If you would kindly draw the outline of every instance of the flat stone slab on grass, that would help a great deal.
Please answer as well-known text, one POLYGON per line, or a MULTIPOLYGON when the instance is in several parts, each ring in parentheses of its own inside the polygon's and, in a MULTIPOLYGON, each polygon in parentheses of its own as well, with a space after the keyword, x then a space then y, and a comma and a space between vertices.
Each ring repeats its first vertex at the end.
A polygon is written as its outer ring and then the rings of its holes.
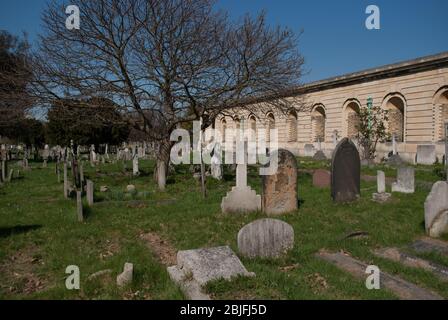
POLYGON ((431 272, 438 277, 444 281, 448 281, 448 268, 437 264, 414 256, 407 253, 403 252, 396 248, 383 248, 383 249, 374 250, 374 254, 380 257, 388 259, 394 261, 399 262, 407 266, 411 267, 420 268, 431 272))
POLYGON ((420 239, 413 242, 410 247, 416 251, 419 252, 437 252, 443 255, 448 256, 448 242, 447 242, 440 240, 428 238, 425 237, 420 239))
MULTIPOLYGON (((387 288, 395 294, 401 299, 408 300, 442 300, 443 297, 426 289, 419 287, 396 276, 390 275, 384 272, 381 272, 380 281, 382 288, 387 288)), ((317 257, 330 263, 360 279, 365 280, 367 276, 365 271, 368 266, 367 264, 354 258, 339 252, 337 253, 331 253, 321 250, 317 255, 317 257)))
POLYGON ((226 245, 221 247, 207 248, 179 251, 177 254, 177 265, 168 267, 167 270, 172 280, 178 284, 187 296, 191 299, 206 299, 207 295, 202 292, 200 289, 210 281, 223 279, 228 280, 238 276, 254 276, 254 273, 248 272, 234 252, 226 245))

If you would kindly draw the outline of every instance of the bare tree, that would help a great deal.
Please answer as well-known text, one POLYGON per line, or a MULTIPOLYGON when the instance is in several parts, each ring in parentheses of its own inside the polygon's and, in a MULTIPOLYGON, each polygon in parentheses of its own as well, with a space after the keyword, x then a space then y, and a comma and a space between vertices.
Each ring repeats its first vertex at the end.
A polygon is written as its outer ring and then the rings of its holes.
POLYGON ((70 1, 79 6, 81 13, 80 30, 66 30, 64 5, 50 4, 43 14, 44 34, 41 39, 40 51, 36 59, 38 68, 35 88, 44 102, 54 99, 99 96, 111 99, 125 112, 140 115, 148 140, 156 141, 159 147, 157 155, 159 175, 159 188, 164 189, 165 173, 172 144, 169 139, 171 132, 184 123, 203 118, 203 128, 210 125, 218 115, 230 108, 247 107, 249 102, 262 96, 271 97, 266 101, 282 108, 290 107, 281 96, 287 89, 298 85, 302 72, 303 59, 297 50, 298 38, 292 31, 278 27, 272 28, 268 26, 263 13, 255 18, 247 16, 238 21, 231 21, 224 12, 215 11, 213 2, 208 0, 97 0, 93 1, 70 1))
POLYGON ((33 101, 28 93, 28 86, 32 76, 31 67, 29 60, 29 46, 26 38, 22 38, 12 35, 5 31, 0 31, 0 136, 3 130, 7 130, 16 126, 17 122, 23 120, 28 110, 32 105, 33 101))

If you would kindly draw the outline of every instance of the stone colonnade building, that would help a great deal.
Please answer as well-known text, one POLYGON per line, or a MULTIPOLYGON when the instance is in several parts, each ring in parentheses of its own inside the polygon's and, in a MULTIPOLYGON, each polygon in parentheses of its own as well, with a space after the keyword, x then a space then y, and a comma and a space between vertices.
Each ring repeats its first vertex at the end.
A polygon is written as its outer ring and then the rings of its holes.
MULTIPOLYGON (((357 112, 366 105, 369 98, 374 104, 389 110, 387 128, 390 134, 395 134, 397 151, 404 160, 413 163, 417 162, 417 152, 425 152, 424 162, 442 161, 445 150, 444 143, 444 124, 448 122, 448 52, 340 76, 307 84, 291 91, 286 98, 292 109, 287 113, 254 105, 247 109, 235 109, 235 115, 218 117, 214 126, 223 134, 227 128, 240 128, 243 122, 246 128, 259 129, 278 128, 279 147, 285 148, 300 156, 312 156, 319 146, 329 158, 335 146, 335 134, 339 140, 343 137, 354 137, 356 133, 357 112)), ((387 141, 377 146, 377 160, 387 156, 392 150, 392 142, 387 141)))

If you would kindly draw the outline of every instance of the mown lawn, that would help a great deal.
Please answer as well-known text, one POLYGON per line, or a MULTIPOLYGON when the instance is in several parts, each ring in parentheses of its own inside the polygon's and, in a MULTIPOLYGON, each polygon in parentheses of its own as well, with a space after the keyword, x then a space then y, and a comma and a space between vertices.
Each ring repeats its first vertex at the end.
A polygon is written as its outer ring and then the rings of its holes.
MULTIPOLYGON (((140 236, 149 232, 156 234, 175 250, 228 245, 237 253, 236 237, 239 229, 247 223, 265 216, 262 212, 245 215, 223 215, 220 211, 221 199, 234 183, 234 174, 227 167, 224 182, 207 179, 208 199, 202 199, 199 183, 193 178, 188 166, 177 166, 170 177, 166 192, 158 192, 152 178, 152 161, 140 161, 142 175, 134 179, 130 171, 124 172, 121 163, 101 165, 94 168, 84 163, 86 176, 94 181, 96 204, 89 209, 85 203, 86 219, 84 223, 77 222, 75 201, 63 199, 63 184, 57 182, 53 164, 44 169, 40 163, 32 163, 32 171, 22 172, 22 177, 0 187, 0 299, 183 299, 182 293, 170 280, 160 256, 140 236), (135 278, 131 287, 118 289, 115 284, 115 276, 122 271, 124 262, 133 262, 135 278), (65 286, 65 268, 69 265, 78 265, 81 272, 81 290, 67 290, 65 286), (112 269, 112 274, 92 280, 87 279, 89 275, 104 269, 112 269), (125 192, 127 184, 134 184, 138 190, 133 195, 125 192), (104 194, 99 191, 101 185, 109 186, 110 191, 104 194)), ((231 282, 217 281, 207 286, 207 291, 216 299, 396 299, 393 294, 385 290, 367 290, 363 282, 313 256, 320 249, 343 250, 368 263, 378 265, 382 271, 392 273, 437 292, 448 299, 448 284, 440 281, 430 273, 375 257, 370 251, 377 247, 405 246, 424 234, 423 204, 429 191, 430 183, 440 179, 431 167, 416 167, 416 179, 425 183, 418 183, 415 195, 394 194, 391 203, 378 204, 371 201, 371 195, 376 189, 375 182, 362 182, 360 200, 351 204, 333 204, 329 189, 315 189, 309 173, 300 173, 298 190, 300 205, 298 212, 277 217, 293 225, 295 233, 295 247, 286 257, 276 260, 242 260, 247 269, 256 273, 256 278, 238 278, 231 282), (369 237, 343 239, 346 235, 355 231, 369 232, 369 237)), ((308 169, 328 166, 328 162, 316 162, 301 158, 299 168, 308 169)), ((255 167, 250 169, 249 183, 260 193, 260 178, 255 167)), ((374 174, 378 168, 385 170, 387 176, 393 176, 396 170, 382 167, 365 168, 362 174, 374 174)), ((448 265, 447 259, 435 254, 426 254, 425 258, 448 265)), ((129 162, 127 168, 133 168, 129 162)))

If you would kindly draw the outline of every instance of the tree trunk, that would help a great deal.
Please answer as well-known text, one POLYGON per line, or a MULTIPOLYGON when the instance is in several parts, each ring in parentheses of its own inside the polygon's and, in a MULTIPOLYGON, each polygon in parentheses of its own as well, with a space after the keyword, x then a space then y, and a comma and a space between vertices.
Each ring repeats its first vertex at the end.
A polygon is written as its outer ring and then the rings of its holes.
POLYGON ((158 152, 156 155, 157 160, 156 165, 154 172, 154 177, 158 185, 159 191, 164 191, 165 189, 169 163, 170 159, 170 151, 172 146, 172 142, 168 140, 159 142, 158 152))

